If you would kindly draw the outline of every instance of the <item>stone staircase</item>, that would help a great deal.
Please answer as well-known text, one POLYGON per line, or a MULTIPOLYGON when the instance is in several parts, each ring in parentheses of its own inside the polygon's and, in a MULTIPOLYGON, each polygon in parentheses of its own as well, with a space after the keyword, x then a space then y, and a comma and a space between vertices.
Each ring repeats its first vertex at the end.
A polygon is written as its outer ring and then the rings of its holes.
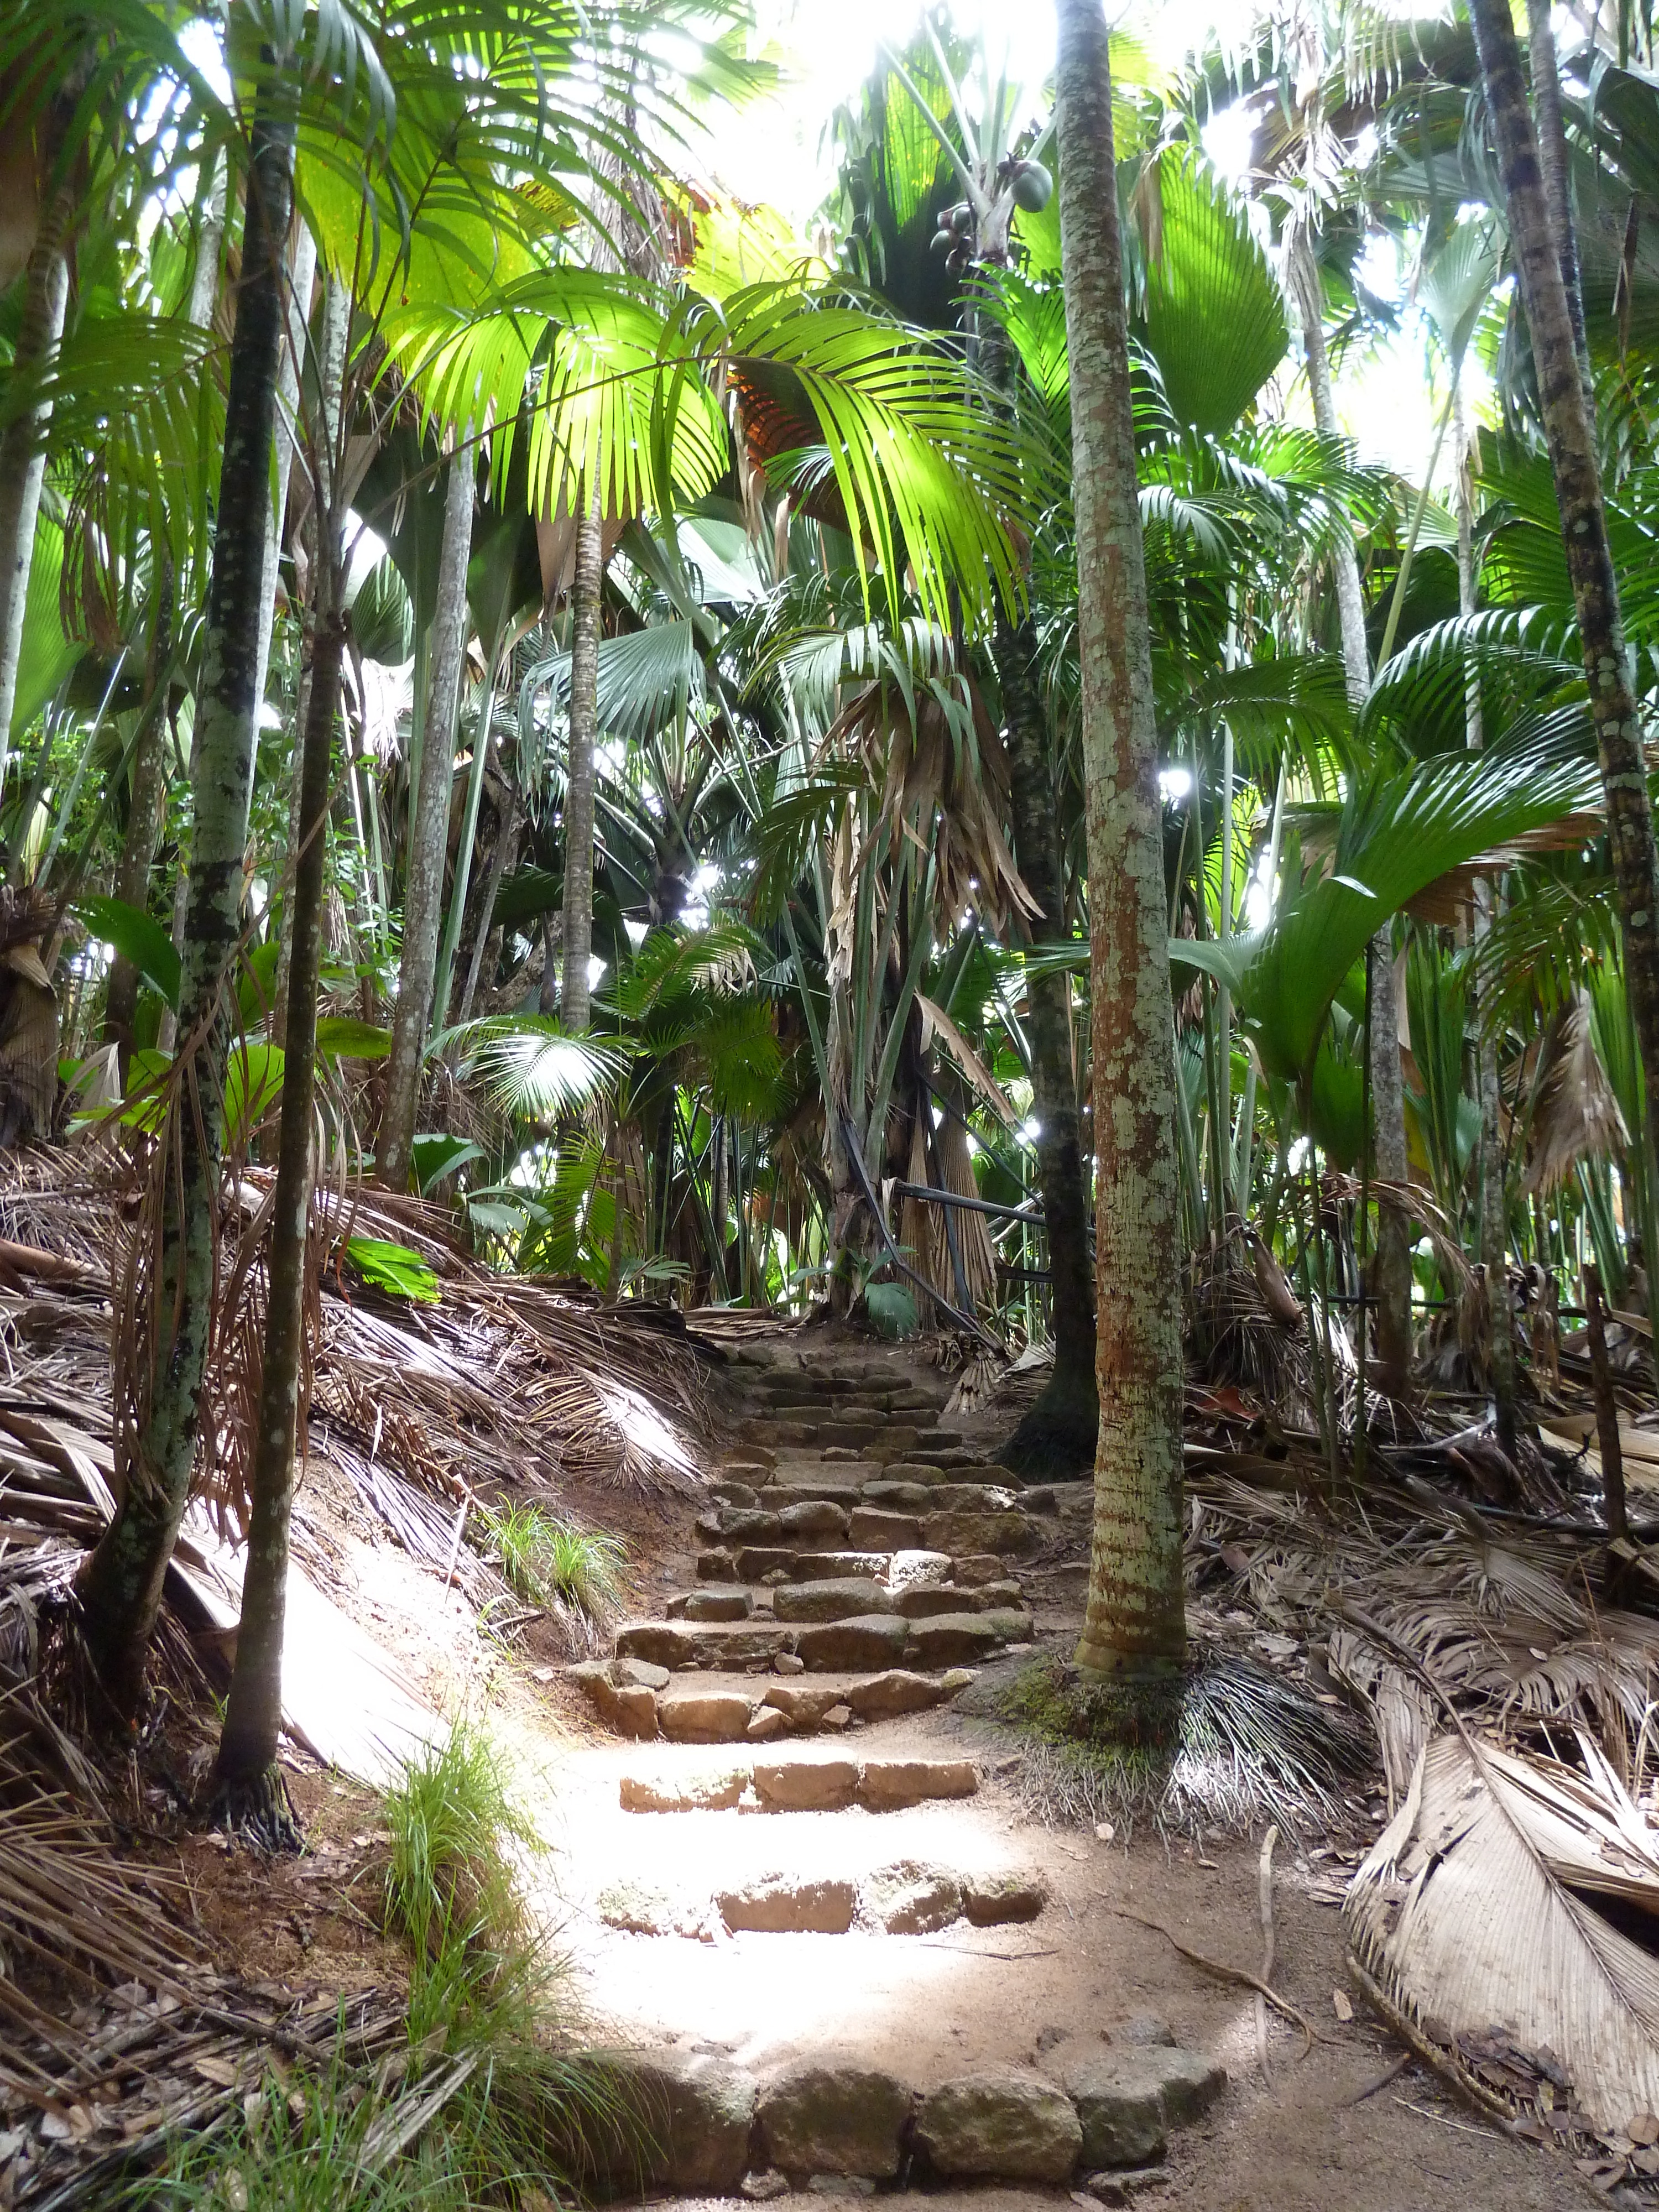
POLYGON ((747 1352, 708 1506, 696 1523, 701 1547, 659 1619, 629 1623, 617 1632, 611 1657, 570 1670, 604 1718, 623 1735, 690 1742, 753 1742, 843 1730, 945 1703, 972 1678, 965 1669, 1030 1642, 1034 1624, 1019 1579, 1019 1564, 1053 1549, 1061 1535, 1060 1508, 1081 1486, 1030 1487, 939 1419, 950 1380, 928 1371, 911 1376, 841 1346, 819 1352, 761 1348, 747 1352))

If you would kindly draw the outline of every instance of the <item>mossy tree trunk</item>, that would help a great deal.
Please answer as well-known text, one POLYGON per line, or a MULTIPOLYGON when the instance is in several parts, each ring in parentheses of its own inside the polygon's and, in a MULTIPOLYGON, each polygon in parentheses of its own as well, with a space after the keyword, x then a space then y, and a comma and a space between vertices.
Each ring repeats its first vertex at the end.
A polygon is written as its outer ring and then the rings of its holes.
POLYGON ((1063 275, 1071 374, 1083 738, 1091 927, 1094 1131, 1097 1158, 1097 1376, 1100 1411, 1088 1608, 1076 1661, 1082 1670, 1143 1689, 1181 1668, 1186 1648, 1182 1571, 1182 1342, 1174 1047, 1157 740, 1119 234, 1107 29, 1100 0, 1060 0, 1055 94, 1063 275))
POLYGON ((263 93, 254 118, 206 629, 204 663, 192 748, 193 828, 180 999, 181 1060, 189 1063, 172 1119, 173 1155, 162 1215, 150 1330, 140 1358, 149 1362, 143 1419, 117 1514, 85 1570, 81 1584, 88 1646, 117 1711, 134 1714, 142 1697, 144 1659, 188 1492, 216 1290, 216 1222, 229 1029, 226 1001, 239 935, 258 709, 256 679, 260 610, 270 588, 265 531, 283 314, 283 254, 292 212, 295 121, 279 94, 263 93))
POLYGON ((1659 890, 1640 720, 1632 692, 1617 586, 1608 542, 1594 435, 1555 231, 1551 217, 1508 0, 1469 0, 1487 107, 1498 149, 1506 200, 1511 250, 1532 342, 1538 389, 1598 745, 1626 984, 1645 1081, 1650 1174, 1659 1150, 1659 890))
POLYGON ((597 492, 584 505, 576 528, 572 595, 572 631, 566 802, 561 1023, 568 1031, 586 1030, 590 1017, 589 967, 592 937, 598 663, 604 552, 600 508, 597 492))
MULTIPOLYGON (((113 883, 114 897, 141 912, 148 908, 151 872, 163 822, 167 778, 167 706, 172 664, 175 585, 173 563, 163 550, 158 558, 146 691, 132 754, 129 814, 113 883)), ((133 1046, 140 978, 135 963, 120 955, 112 964, 106 993, 104 1036, 117 1047, 122 1084, 125 1085, 133 1046)))
POLYGON ((409 1179, 425 1042, 431 1012, 442 909, 442 895, 454 769, 454 741, 468 616, 466 586, 475 497, 475 462, 470 447, 462 449, 450 460, 431 644, 431 675, 406 878, 403 944, 376 1166, 377 1180, 393 1190, 403 1191, 409 1179))

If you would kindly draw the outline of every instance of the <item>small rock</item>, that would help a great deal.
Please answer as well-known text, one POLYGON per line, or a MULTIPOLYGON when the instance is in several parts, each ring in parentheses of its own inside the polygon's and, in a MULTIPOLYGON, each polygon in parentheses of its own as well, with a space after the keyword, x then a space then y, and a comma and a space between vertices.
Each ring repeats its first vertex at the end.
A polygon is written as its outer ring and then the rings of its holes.
POLYGON ((876 1507, 861 1505, 853 1511, 846 1534, 853 1547, 884 1552, 920 1548, 922 1542, 921 1522, 914 1516, 895 1513, 876 1507))
POLYGON ((668 1669, 641 1659, 618 1657, 611 1662, 608 1671, 611 1679, 619 1687, 639 1686, 659 1692, 667 1687, 672 1678, 668 1669))
POLYGON ((775 1707, 763 1706, 753 1712, 744 1730, 746 1740, 753 1741, 763 1741, 772 1740, 788 1732, 789 1723, 785 1715, 775 1707))
POLYGON ((972 1686, 976 1678, 975 1670, 963 1667, 954 1667, 945 1672, 940 1680, 940 1688, 952 1695, 972 1686))
POLYGON ((1115 2039, 1122 2044, 1137 2047, 1155 2046, 1176 2047, 1177 2039, 1168 2021, 1162 2016, 1150 2012, 1141 2012, 1131 2015, 1115 2030, 1115 2039))
POLYGON ((943 1686, 924 1675, 895 1668, 850 1686, 846 1698, 854 1713, 864 1719, 896 1716, 929 1709, 941 1702, 945 1693, 943 1686))
POLYGON ((891 1811, 934 1799, 963 1798, 976 1793, 979 1776, 970 1761, 866 1759, 860 1773, 859 1801, 873 1811, 891 1811))
POLYGON ((772 1684, 763 1694, 763 1703, 781 1711, 793 1729, 804 1732, 817 1728, 826 1712, 843 1701, 843 1693, 838 1689, 811 1683, 772 1684))
POLYGON ((968 1553, 957 1556, 953 1562, 952 1578, 960 1584, 975 1588, 1001 1580, 1007 1573, 1006 1561, 995 1554, 988 1553, 968 1553))
MULTIPOLYGON (((724 1538, 750 1544, 769 1540, 776 1540, 781 1534, 781 1516, 755 1508, 722 1507, 717 1509, 714 1533, 724 1538)), ((702 1530, 705 1524, 699 1521, 698 1527, 702 1530)))
POLYGON ((847 2175, 886 2179, 896 2176, 899 2169, 901 2136, 913 2102, 909 2087, 887 2074, 864 2068, 802 2063, 762 2086, 757 2100, 757 2118, 765 2149, 776 2166, 793 2172, 812 2172, 824 2179, 824 2194, 845 2187, 847 2175))
POLYGON ((867 1875, 862 1887, 863 1917, 890 1935, 917 1935, 934 1932, 952 1923, 961 1916, 962 1892, 958 1880, 946 1869, 906 1859, 867 1875))
POLYGON ((773 1665, 775 1671, 785 1675, 793 1675, 804 1671, 805 1662, 796 1654, 789 1652, 781 1652, 774 1657, 773 1665))
POLYGON ((738 1692, 690 1692, 667 1694, 658 1701, 657 1720, 662 1734, 671 1741, 686 1742, 734 1741, 744 1737, 751 1712, 750 1700, 738 1692))
POLYGON ((821 1728, 827 1731, 839 1732, 848 1729, 853 1718, 851 1708, 845 1704, 836 1704, 825 1712, 820 1723, 821 1728))
POLYGON ((698 1917, 684 1899, 663 1888, 633 1880, 611 1884, 596 1899, 599 1916, 608 1925, 623 1931, 663 1936, 696 1934, 698 1917))
POLYGON ((1103 2172, 1089 2174, 1083 2185, 1086 2193, 1078 2200, 1083 2203, 1097 2203, 1111 2208, 1131 2204, 1138 2196, 1167 2185, 1170 2178, 1167 2169, 1158 2166, 1146 2166, 1115 2172, 1103 2172))
POLYGON ((890 1510, 914 1514, 927 1510, 929 1504, 929 1489, 919 1483, 886 1479, 866 1481, 862 1487, 862 1500, 870 1505, 890 1510))
POLYGON ((917 2139, 937 2172, 945 2176, 1061 2183, 1070 2176, 1082 2146, 1082 2130, 1070 2100, 1051 2084, 1030 2075, 1009 2072, 985 2072, 947 2082, 924 2099, 916 2129, 917 2139))
POLYGON ((732 1931, 844 1933, 852 1927, 856 1905, 854 1888, 849 1881, 829 1879, 805 1881, 781 1875, 763 1877, 738 1889, 720 1893, 714 1899, 726 1927, 732 1931))
POLYGON ((718 1547, 699 1552, 696 1559, 696 1573, 701 1582, 729 1583, 736 1578, 736 1566, 731 1553, 723 1548, 718 1547))
POLYGON ((641 1776, 623 1776, 619 1787, 622 1810, 637 1813, 676 1812, 729 1808, 738 1804, 750 1777, 746 1765, 706 1774, 661 1779, 641 1776))
POLYGON ((769 2201, 790 2192, 790 2184, 784 2174, 774 2169, 750 2173, 744 2176, 740 2185, 741 2194, 749 2200, 758 2202, 769 2201))
POLYGON ((757 1761, 751 1772, 755 1796, 765 1809, 775 1811, 805 1811, 838 1809, 854 1802, 860 1771, 854 1761, 842 1759, 796 1759, 757 1761))
POLYGON ((996 1616, 991 1613, 962 1611, 944 1613, 911 1623, 911 1649, 920 1666, 939 1668, 987 1659, 995 1655, 1005 1639, 995 1626, 996 1616))
POLYGON ((763 1584, 769 1589, 774 1589, 789 1583, 792 1579, 789 1571, 786 1568, 779 1566, 770 1569, 762 1578, 763 1584))
POLYGON ((918 1549, 901 1549, 892 1553, 886 1577, 889 1587, 896 1591, 919 1586, 937 1585, 951 1579, 952 1562, 946 1553, 918 1549))
POLYGON ((757 1491, 744 1482, 728 1480, 716 1482, 710 1486, 709 1496, 717 1503, 738 1507, 754 1508, 759 1503, 757 1491))

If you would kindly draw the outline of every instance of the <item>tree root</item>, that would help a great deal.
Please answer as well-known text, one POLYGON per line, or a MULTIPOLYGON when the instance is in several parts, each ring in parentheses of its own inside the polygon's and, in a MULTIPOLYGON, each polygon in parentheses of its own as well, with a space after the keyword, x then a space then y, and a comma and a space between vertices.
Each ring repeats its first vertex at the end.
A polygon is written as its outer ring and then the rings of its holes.
POLYGON ((227 1778, 214 1771, 205 1811, 206 1822, 270 1854, 295 1855, 303 1849, 303 1830, 282 1768, 275 1763, 252 1778, 227 1778))
POLYGON ((1213 1960, 1186 1945, 1162 1923, 1118 1905, 1113 1908, 1119 1915, 1164 1936, 1184 1959, 1215 1978, 1253 1990, 1302 2030, 1305 2039, 1302 2057, 1309 2056, 1317 2038, 1306 2014, 1255 1974, 1213 1960))

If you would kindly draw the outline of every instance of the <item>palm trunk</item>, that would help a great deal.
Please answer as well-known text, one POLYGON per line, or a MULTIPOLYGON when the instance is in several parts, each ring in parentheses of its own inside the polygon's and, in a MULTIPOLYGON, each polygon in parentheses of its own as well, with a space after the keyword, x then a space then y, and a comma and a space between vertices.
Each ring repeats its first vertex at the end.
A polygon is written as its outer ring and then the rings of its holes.
POLYGON ((572 598, 572 640, 565 830, 564 920, 561 1019, 567 1031, 584 1031, 590 1024, 589 963, 592 951, 594 839, 594 751, 597 731, 598 647, 604 556, 599 500, 596 490, 590 508, 577 523, 572 598))
POLYGON ((1089 1599, 1077 1666, 1138 1686, 1179 1671, 1186 1650, 1182 1562, 1182 1384, 1174 1036, 1170 984, 1158 764, 1117 211, 1107 30, 1100 0, 1060 0, 1055 94, 1062 253, 1072 397, 1083 732, 1091 925, 1094 1127, 1097 1184, 1097 1377, 1100 1409, 1089 1599))
MULTIPOLYGON (((1036 1146, 1051 1282, 1054 1362, 1051 1380, 1000 1453, 1004 1462, 1017 1471, 1053 1474, 1091 1465, 1098 1434, 1094 1299, 1087 1231, 1088 1194, 1073 1064, 1069 975, 1062 972, 1033 976, 1028 985, 1032 1110, 1039 1126, 1036 1146)), ((1041 911, 1031 930, 1035 947, 1063 942, 1066 934, 1054 795, 1041 703, 1033 675, 1035 640, 1030 619, 1018 624, 999 620, 995 651, 1008 735, 1015 855, 1023 878, 1041 911)))
MULTIPOLYGON (((173 650, 174 578, 172 562, 163 550, 158 563, 149 668, 141 726, 134 744, 129 817, 113 885, 114 897, 141 912, 148 908, 150 876, 162 823, 167 786, 167 709, 173 650)), ((106 1001, 105 1040, 116 1045, 124 1089, 132 1052, 140 979, 137 966, 124 956, 118 956, 112 969, 106 1001)))
POLYGON ((470 1015, 477 994, 487 949, 495 936, 493 917, 502 879, 515 859, 519 836, 520 813, 516 756, 508 783, 505 814, 500 824, 482 894, 481 903, 457 1015, 457 1022, 465 1023, 470 1015))
POLYGON ((1572 213, 1569 162, 1562 113, 1557 52, 1547 0, 1528 0, 1528 48, 1537 132, 1540 170, 1555 240, 1565 298, 1587 407, 1593 408, 1594 401, 1575 224, 1572 213))
POLYGON ((201 689, 192 752, 193 836, 179 1021, 192 1064, 171 1119, 173 1159, 161 1227, 158 1273, 151 1291, 147 1405, 117 1514, 84 1571, 82 1590, 88 1645, 117 1711, 134 1714, 142 1695, 144 1657, 188 1492, 216 1290, 215 1224, 222 1132, 222 1091, 228 1038, 223 997, 238 939, 258 710, 256 673, 261 610, 270 590, 265 529, 283 327, 283 247, 291 217, 295 125, 291 107, 276 112, 264 94, 254 118, 201 689))
MULTIPOLYGON (((1375 935, 1371 957, 1371 1018, 1368 1048, 1376 1173, 1388 1182, 1404 1186, 1409 1175, 1399 1043, 1399 1011, 1391 927, 1386 925, 1375 935)), ((1376 1338, 1376 1363, 1371 1379, 1382 1393, 1398 1399, 1407 1389, 1412 1351, 1410 1237, 1407 1218, 1399 1206, 1379 1200, 1377 1240, 1370 1270, 1376 1338)), ((1321 436, 1334 440, 1340 434, 1322 324, 1322 292, 1308 234, 1303 230, 1293 246, 1293 280, 1316 427, 1321 436)), ((1369 692, 1371 671, 1358 560, 1351 538, 1340 537, 1333 556, 1346 683, 1351 703, 1358 709, 1369 692)))
POLYGON ((247 1546, 234 1666, 213 1780, 216 1806, 237 1825, 251 1818, 270 1843, 292 1839, 281 1783, 273 1778, 282 1709, 282 1666, 312 1200, 317 1016, 322 938, 326 817, 334 728, 339 697, 346 623, 337 605, 337 528, 331 515, 319 514, 318 556, 313 568, 313 657, 302 747, 301 821, 293 892, 294 919, 276 1182, 269 1259, 269 1286, 247 1546))
MULTIPOLYGON (((295 431, 301 368, 307 346, 310 302, 315 273, 315 246, 308 229, 301 223, 293 242, 287 343, 283 360, 275 492, 268 518, 270 571, 273 585, 283 538, 288 488, 295 447, 295 431)), ((307 724, 307 695, 303 677, 295 699, 295 740, 290 780, 288 834, 278 889, 277 958, 272 987, 271 1034, 278 1046, 283 1040, 292 944, 291 905, 295 858, 300 842, 302 733, 307 724)), ((349 289, 334 280, 325 295, 321 370, 324 422, 337 417, 350 313, 349 289)), ((259 699, 264 702, 274 621, 275 588, 262 622, 258 668, 259 699)))
POLYGON ((1506 196, 1510 241, 1531 337, 1541 407, 1598 744, 1628 992, 1645 1083, 1648 1160, 1659 1158, 1659 892, 1639 716, 1632 694, 1614 569, 1609 552, 1595 449, 1553 227, 1551 222, 1516 39, 1505 0, 1469 0, 1489 113, 1495 133, 1506 196))
MULTIPOLYGON (((1507 1213, 1501 1099, 1495 1038, 1478 1022, 1476 1039, 1477 1097, 1480 1115, 1479 1149, 1480 1200, 1478 1244, 1487 1290, 1488 1355, 1498 1440, 1504 1452, 1513 1457, 1516 1440, 1516 1362, 1507 1277, 1507 1213)), ((1473 541, 1474 505, 1468 452, 1460 405, 1456 422, 1459 466, 1457 553, 1461 615, 1472 617, 1477 606, 1473 541)), ((1484 725, 1478 675, 1470 672, 1466 694, 1466 734, 1471 750, 1484 746, 1484 725)), ((1477 943, 1491 930, 1495 886, 1480 878, 1474 886, 1474 933, 1477 943)))
POLYGON ((475 492, 474 462, 470 449, 459 452, 450 463, 431 644, 431 672, 405 888, 404 939, 376 1170, 380 1182, 398 1192, 407 1186, 418 1102, 423 1049, 430 1013, 442 908, 442 890, 453 778, 454 742, 468 609, 466 583, 475 492))
MULTIPOLYGON (((18 416, 0 435, 0 784, 3 783, 21 649, 24 619, 45 465, 50 403, 18 416)), ((67 246, 75 197, 66 183, 52 192, 43 208, 34 246, 27 265, 22 313, 10 367, 13 379, 33 376, 46 368, 62 337, 69 290, 67 246)))

